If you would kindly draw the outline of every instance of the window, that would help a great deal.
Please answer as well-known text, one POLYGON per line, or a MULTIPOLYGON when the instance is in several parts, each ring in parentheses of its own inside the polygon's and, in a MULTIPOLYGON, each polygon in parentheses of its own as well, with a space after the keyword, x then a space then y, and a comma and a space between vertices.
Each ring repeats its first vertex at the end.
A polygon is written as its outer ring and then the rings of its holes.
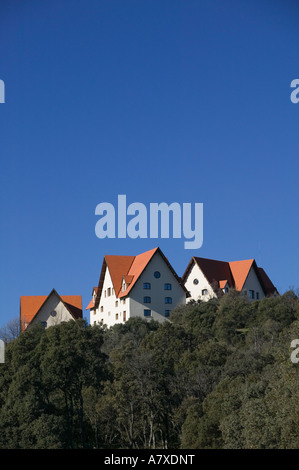
POLYGON ((256 292, 256 299, 259 300, 259 292, 256 292))
POLYGON ((255 294, 254 290, 249 290, 249 297, 250 299, 254 299, 255 298, 255 294))
POLYGON ((154 277, 157 279, 160 278, 161 275, 159 271, 155 271, 154 273, 154 277))
POLYGON ((118 313, 115 314, 115 319, 118 320, 118 313))
POLYGON ((96 323, 98 322, 94 321, 94 325, 98 324, 96 323))
POLYGON ((41 321, 41 325, 46 328, 47 326, 47 322, 45 321, 41 321))
POLYGON ((115 301, 115 307, 118 307, 118 301, 115 301))
POLYGON ((111 294, 111 288, 108 288, 107 291, 107 295, 110 296, 111 294))
POLYGON ((151 289, 151 284, 149 282, 145 282, 144 284, 143 282, 143 289, 151 289))
POLYGON ((108 316, 112 315, 111 314, 110 310, 108 313, 108 316))
POLYGON ((202 291, 202 295, 207 295, 208 294, 208 290, 207 289, 203 289, 202 291))
POLYGON ((165 283, 164 286, 164 290, 171 290, 172 288, 172 287, 171 283, 165 283))
POLYGON ((126 299, 124 297, 123 302, 123 304, 126 304, 126 299))
POLYGON ((223 289, 224 293, 228 293, 228 289, 229 291, 228 287, 226 287, 223 289))
POLYGON ((147 296, 145 296, 144 299, 144 303, 151 303, 151 297, 147 296))
POLYGON ((57 313, 54 309, 51 313, 51 316, 54 317, 58 314, 57 313))
POLYGON ((196 277, 193 281, 193 284, 196 285, 200 282, 198 280, 196 277))
POLYGON ((105 289, 104 294, 105 298, 107 295, 107 291, 105 289))
POLYGON ((103 306, 101 306, 100 309, 101 312, 103 312, 103 306))
POLYGON ((148 317, 151 316, 151 310, 147 309, 144 309, 144 316, 148 317))
POLYGON ((170 314, 170 310, 165 310, 165 317, 169 317, 170 314))
POLYGON ((126 311, 123 311, 123 321, 126 321, 126 311))
POLYGON ((172 297, 165 297, 165 304, 172 304, 172 297))
POLYGON ((114 288, 112 286, 112 295, 114 295, 114 288))

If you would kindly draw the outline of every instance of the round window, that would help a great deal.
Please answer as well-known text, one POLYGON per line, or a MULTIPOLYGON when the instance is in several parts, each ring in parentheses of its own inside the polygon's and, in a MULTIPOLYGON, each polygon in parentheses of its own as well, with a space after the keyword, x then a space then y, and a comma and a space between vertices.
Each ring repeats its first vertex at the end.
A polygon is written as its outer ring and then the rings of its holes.
POLYGON ((54 317, 55 317, 57 313, 54 309, 51 313, 51 316, 54 317))
POLYGON ((159 279, 161 275, 159 271, 155 271, 154 273, 154 277, 158 279, 158 277, 159 279))
POLYGON ((199 283, 198 279, 194 279, 193 282, 194 285, 197 285, 199 283))

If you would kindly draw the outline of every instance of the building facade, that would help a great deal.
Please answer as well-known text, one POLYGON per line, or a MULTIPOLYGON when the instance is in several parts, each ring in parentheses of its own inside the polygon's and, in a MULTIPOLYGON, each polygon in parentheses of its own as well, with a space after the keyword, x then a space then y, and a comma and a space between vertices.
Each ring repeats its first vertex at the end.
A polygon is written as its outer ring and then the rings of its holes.
POLYGON ((229 262, 208 259, 196 257, 192 257, 182 278, 184 284, 190 295, 189 300, 202 301, 207 301, 214 297, 218 297, 226 293, 231 289, 242 292, 252 300, 258 300, 267 296, 278 295, 277 290, 263 269, 258 267, 254 259, 229 262))
POLYGON ((20 301, 20 331, 23 331, 30 327, 39 323, 43 325, 46 328, 64 322, 77 319, 82 318, 82 297, 77 295, 73 296, 60 296, 54 288, 48 296, 21 296, 20 301))
POLYGON ((182 282, 160 249, 156 248, 136 256, 118 256, 108 255, 104 257, 99 283, 93 290, 93 297, 87 308, 90 312, 90 324, 104 324, 108 327, 118 323, 123 323, 132 317, 139 317, 145 319, 153 319, 159 321, 164 321, 168 319, 172 310, 179 305, 185 305, 188 294, 182 282))

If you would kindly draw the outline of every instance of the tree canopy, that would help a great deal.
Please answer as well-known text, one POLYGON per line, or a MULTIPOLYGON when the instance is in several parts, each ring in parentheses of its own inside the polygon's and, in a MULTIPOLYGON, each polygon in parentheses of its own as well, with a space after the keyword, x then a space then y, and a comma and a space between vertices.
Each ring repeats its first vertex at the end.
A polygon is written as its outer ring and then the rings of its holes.
POLYGON ((198 303, 194 302, 173 311, 169 321, 162 323, 134 318, 108 329, 104 326, 91 326, 82 320, 63 323, 46 329, 41 326, 32 327, 11 340, 6 347, 5 363, 0 365, 0 448, 29 449, 93 448, 192 449, 282 449, 299 447, 299 364, 291 362, 291 341, 299 337, 299 299, 292 291, 280 296, 251 302, 234 292, 220 298, 198 303))

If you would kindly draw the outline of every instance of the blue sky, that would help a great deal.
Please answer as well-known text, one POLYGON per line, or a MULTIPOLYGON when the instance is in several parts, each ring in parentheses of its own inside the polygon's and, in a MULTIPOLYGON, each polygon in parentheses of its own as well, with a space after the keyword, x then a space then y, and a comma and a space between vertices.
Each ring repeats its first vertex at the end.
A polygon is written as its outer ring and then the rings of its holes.
POLYGON ((299 261, 298 236, 299 104, 290 102, 291 80, 298 78, 299 8, 296 1, 194 0, 44 0, 0 0, 0 77, 5 83, 5 103, 0 105, 0 150, 1 162, 0 185, 1 216, 0 249, 0 326, 19 315, 20 295, 47 295, 54 287, 61 295, 80 294, 86 307, 93 288, 98 282, 103 256, 107 254, 137 254, 159 245, 178 274, 182 275, 192 255, 225 260, 256 258, 258 265, 263 266, 280 292, 299 287, 298 270, 299 261), (184 250, 184 239, 98 239, 95 234, 95 206, 101 202, 116 203, 118 194, 126 194, 128 203, 173 202, 202 202, 204 206, 204 245, 198 250, 184 250))

